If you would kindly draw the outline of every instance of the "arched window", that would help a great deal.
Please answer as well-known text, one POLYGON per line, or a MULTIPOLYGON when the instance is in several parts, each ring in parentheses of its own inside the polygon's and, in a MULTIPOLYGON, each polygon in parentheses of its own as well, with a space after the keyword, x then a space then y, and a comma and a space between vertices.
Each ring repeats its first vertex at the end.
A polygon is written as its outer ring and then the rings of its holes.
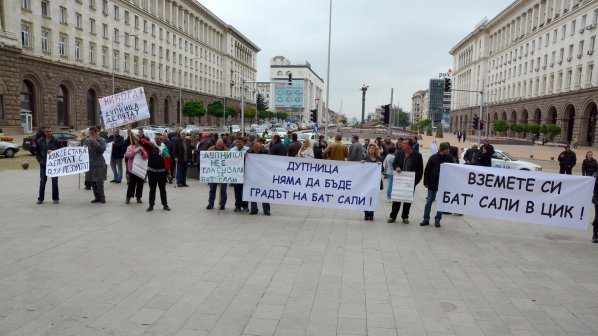
POLYGON ((87 93, 87 126, 92 126, 98 124, 97 121, 98 114, 97 111, 97 96, 96 92, 92 89, 89 89, 87 93))
POLYGON ((58 126, 69 126, 69 114, 68 116, 69 108, 69 103, 68 90, 65 85, 60 85, 58 89, 56 101, 57 123, 58 126))
POLYGON ((278 71, 277 73, 277 77, 282 77, 283 76, 283 72, 282 71, 278 71))
POLYGON ((21 109, 26 111, 31 112, 32 116, 33 126, 37 126, 37 121, 35 107, 35 96, 32 83, 26 80, 22 82, 22 85, 20 94, 21 96, 21 109))
POLYGON ((169 104, 168 99, 165 99, 164 102, 164 123, 165 125, 169 125, 170 121, 169 114, 169 104))

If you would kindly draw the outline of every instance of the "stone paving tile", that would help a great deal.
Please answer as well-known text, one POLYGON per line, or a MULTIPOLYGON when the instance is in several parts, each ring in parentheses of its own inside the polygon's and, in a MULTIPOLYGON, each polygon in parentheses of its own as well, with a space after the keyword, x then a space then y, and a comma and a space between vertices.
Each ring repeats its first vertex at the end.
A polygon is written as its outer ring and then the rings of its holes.
MULTIPOLYGON (((596 246, 588 242, 588 232, 577 231, 469 217, 445 216, 442 229, 384 223, 391 204, 382 203, 374 222, 362 222, 361 213, 272 205, 273 216, 243 216, 226 209, 221 214, 203 209, 207 198, 207 187, 190 180, 191 188, 167 188, 172 212, 155 211, 148 215, 141 206, 124 206, 124 187, 106 184, 108 203, 101 206, 90 205, 91 193, 76 189, 76 177, 60 178, 61 204, 34 205, 38 173, 34 171, 0 172, 0 184, 22 181, 10 197, 1 198, 0 252, 0 335, 286 335, 598 335, 598 262, 595 257, 596 246)), ((418 188, 410 219, 415 225, 421 216, 424 193, 418 188)))

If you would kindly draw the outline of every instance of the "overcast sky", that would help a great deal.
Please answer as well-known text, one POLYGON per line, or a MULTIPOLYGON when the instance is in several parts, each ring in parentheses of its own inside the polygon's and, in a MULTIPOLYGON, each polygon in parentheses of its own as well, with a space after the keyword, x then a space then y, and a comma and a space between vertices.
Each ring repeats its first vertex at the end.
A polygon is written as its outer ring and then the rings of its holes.
MULTIPOLYGON (((429 79, 453 66, 451 57, 448 53, 453 46, 471 32, 477 23, 485 17, 491 19, 513 2, 512 0, 455 0, 451 1, 433 0, 333 0, 330 81, 330 108, 339 112, 342 100, 342 113, 361 118, 361 88, 363 84, 369 85, 366 97, 366 115, 380 105, 390 103, 390 88, 394 88, 394 103, 411 112, 411 97, 415 91, 427 88, 429 79)), ((309 62, 316 73, 326 82, 328 34, 329 0, 200 0, 202 4, 227 23, 232 25, 260 48, 257 60, 258 80, 269 80, 269 59, 275 56, 286 56, 293 64, 309 62)))

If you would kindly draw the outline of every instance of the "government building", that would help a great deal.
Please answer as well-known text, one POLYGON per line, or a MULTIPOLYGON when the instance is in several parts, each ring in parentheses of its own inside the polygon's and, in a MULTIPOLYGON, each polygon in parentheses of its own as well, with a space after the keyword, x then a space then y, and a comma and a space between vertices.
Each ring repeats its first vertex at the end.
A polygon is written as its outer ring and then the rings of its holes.
POLYGON ((204 107, 214 100, 224 100, 227 106, 239 106, 242 93, 247 103, 254 104, 255 96, 241 86, 242 80, 255 82, 258 47, 234 27, 224 22, 195 0, 11 0, 0 2, 0 127, 8 134, 26 134, 44 124, 57 129, 79 129, 100 123, 97 98, 141 86, 145 88, 151 117, 147 124, 178 125, 197 121, 181 115, 181 107, 185 101, 194 100, 203 102, 204 107))
MULTIPOLYGON (((450 125, 452 131, 465 131, 471 135, 475 134, 471 118, 479 115, 481 103, 483 108, 483 117, 491 134, 494 121, 503 120, 510 124, 559 125, 562 132, 554 137, 553 142, 569 143, 578 138, 582 146, 591 146, 595 144, 598 96, 598 82, 596 42, 598 15, 598 0, 517 0, 491 20, 482 20, 474 30, 453 47, 450 53, 453 57, 454 69, 452 88, 456 90, 469 90, 478 92, 453 91, 450 125)), ((535 135, 525 132, 506 131, 495 135, 526 139, 532 139, 535 135)))

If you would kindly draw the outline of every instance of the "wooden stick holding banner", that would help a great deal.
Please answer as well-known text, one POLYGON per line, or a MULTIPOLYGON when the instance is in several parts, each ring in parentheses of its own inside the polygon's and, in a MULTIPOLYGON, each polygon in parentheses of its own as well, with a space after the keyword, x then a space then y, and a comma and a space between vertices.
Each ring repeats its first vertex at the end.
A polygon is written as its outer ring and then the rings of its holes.
POLYGON ((219 182, 217 185, 217 200, 216 205, 218 209, 217 212, 218 215, 220 215, 220 204, 221 196, 220 198, 221 189, 221 185, 219 182))
MULTIPOLYGON (((83 139, 79 140, 74 140, 68 141, 67 146, 68 147, 79 147, 81 144, 81 142, 83 139)), ((77 187, 80 191, 81 174, 78 174, 78 183, 77 187)))

